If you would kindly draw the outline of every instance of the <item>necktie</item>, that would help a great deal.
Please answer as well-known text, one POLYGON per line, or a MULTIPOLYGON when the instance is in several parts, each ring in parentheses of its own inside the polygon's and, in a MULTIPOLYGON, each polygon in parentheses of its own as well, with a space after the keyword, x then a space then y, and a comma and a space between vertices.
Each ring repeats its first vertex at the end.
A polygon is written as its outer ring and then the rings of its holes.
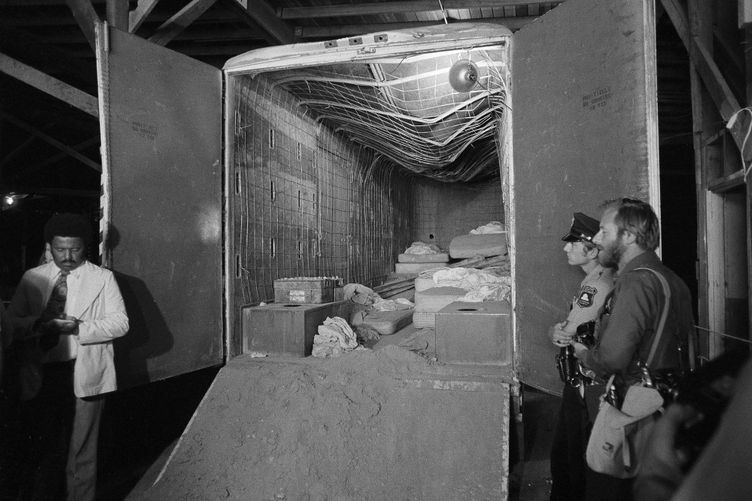
MULTIPOLYGON (((67 277, 70 272, 62 269, 60 275, 56 281, 42 317, 46 321, 56 318, 65 318, 65 308, 67 296, 67 277)), ((40 338, 40 347, 43 351, 47 351, 53 348, 58 344, 59 338, 59 332, 55 331, 50 331, 43 334, 40 338)))
POLYGON ((49 318, 59 318, 64 317, 64 313, 67 295, 67 278, 69 271, 62 270, 54 286, 46 307, 49 318))

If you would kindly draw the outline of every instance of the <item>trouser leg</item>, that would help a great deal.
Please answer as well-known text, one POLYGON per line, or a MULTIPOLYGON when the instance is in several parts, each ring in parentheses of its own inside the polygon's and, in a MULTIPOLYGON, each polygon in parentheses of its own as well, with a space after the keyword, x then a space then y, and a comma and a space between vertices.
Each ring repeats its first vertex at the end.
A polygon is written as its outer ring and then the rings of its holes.
POLYGON ((104 406, 104 397, 93 397, 84 399, 77 398, 76 402, 74 423, 70 441, 66 472, 69 501, 81 501, 94 500, 96 493, 97 459, 97 451, 99 431, 102 413, 104 406))
POLYGON ((584 499, 585 485, 585 466, 584 455, 586 440, 587 414, 584 402, 577 389, 567 385, 564 389, 562 397, 562 402, 554 435, 550 459, 552 479, 551 501, 580 501, 584 499))

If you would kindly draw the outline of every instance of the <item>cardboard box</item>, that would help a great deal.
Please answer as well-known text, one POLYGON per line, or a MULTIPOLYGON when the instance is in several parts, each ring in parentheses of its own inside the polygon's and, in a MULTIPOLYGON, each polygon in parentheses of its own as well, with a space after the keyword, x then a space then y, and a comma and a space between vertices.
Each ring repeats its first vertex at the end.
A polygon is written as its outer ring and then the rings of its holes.
POLYGON ((512 348, 511 307, 506 301, 475 302, 453 302, 440 310, 435 314, 436 355, 440 361, 448 363, 493 364, 512 363, 512 348))

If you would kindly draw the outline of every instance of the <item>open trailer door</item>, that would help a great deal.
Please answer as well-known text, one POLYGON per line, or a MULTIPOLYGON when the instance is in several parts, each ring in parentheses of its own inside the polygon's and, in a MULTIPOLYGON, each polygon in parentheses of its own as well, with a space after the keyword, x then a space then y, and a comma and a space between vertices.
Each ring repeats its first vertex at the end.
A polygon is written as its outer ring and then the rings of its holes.
POLYGON ((513 38, 513 159, 511 227, 514 250, 515 337, 519 378, 525 383, 556 394, 562 387, 553 360, 558 350, 549 341, 547 332, 550 326, 566 317, 571 297, 583 276, 580 269, 568 266, 561 239, 569 227, 573 211, 581 211, 599 219, 601 204, 604 200, 626 195, 648 200, 659 214, 657 109, 654 2, 650 0, 568 0, 516 33, 513 38))
POLYGON ((223 359, 222 260, 221 72, 215 68, 127 33, 100 24, 98 31, 97 63, 99 76, 100 124, 102 137, 103 193, 102 201, 103 263, 114 269, 123 294, 130 321, 130 332, 115 344, 118 378, 120 388, 162 379, 221 363, 223 359))

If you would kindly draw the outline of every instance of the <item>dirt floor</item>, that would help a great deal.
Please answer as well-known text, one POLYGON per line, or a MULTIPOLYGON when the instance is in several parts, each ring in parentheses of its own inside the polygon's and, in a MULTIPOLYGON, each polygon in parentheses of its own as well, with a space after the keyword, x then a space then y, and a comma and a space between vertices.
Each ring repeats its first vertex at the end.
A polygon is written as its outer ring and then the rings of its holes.
MULTIPOLYGON (((145 490, 154 482, 204 395, 219 371, 219 367, 214 367, 155 383, 115 393, 109 397, 101 430, 99 482, 97 500, 114 501, 129 499, 141 499, 145 490)), ((524 387, 525 403, 524 410, 525 424, 523 429, 526 452, 521 461, 516 461, 516 432, 519 428, 511 415, 510 444, 510 460, 508 494, 510 500, 535 501, 547 500, 550 487, 550 477, 548 471, 548 450, 559 399, 524 387)), ((338 398, 364 402, 363 415, 352 415, 350 411, 345 411, 348 418, 368 420, 370 414, 366 412, 380 397, 375 389, 373 394, 342 395, 338 398)), ((353 479, 370 473, 361 468, 345 474, 353 479)), ((330 402, 334 413, 347 407, 335 399, 330 402)), ((261 443, 265 447, 286 447, 279 435, 276 444, 267 442, 261 443)), ((311 438, 321 432, 311 428, 311 438)), ((285 409, 281 401, 278 413, 285 409)), ((384 375, 372 374, 377 379, 384 375)), ((290 418, 297 413, 289 412, 290 418)), ((286 418, 283 413, 277 417, 286 418)), ((5 449, 3 456, 8 457, 5 449)))

